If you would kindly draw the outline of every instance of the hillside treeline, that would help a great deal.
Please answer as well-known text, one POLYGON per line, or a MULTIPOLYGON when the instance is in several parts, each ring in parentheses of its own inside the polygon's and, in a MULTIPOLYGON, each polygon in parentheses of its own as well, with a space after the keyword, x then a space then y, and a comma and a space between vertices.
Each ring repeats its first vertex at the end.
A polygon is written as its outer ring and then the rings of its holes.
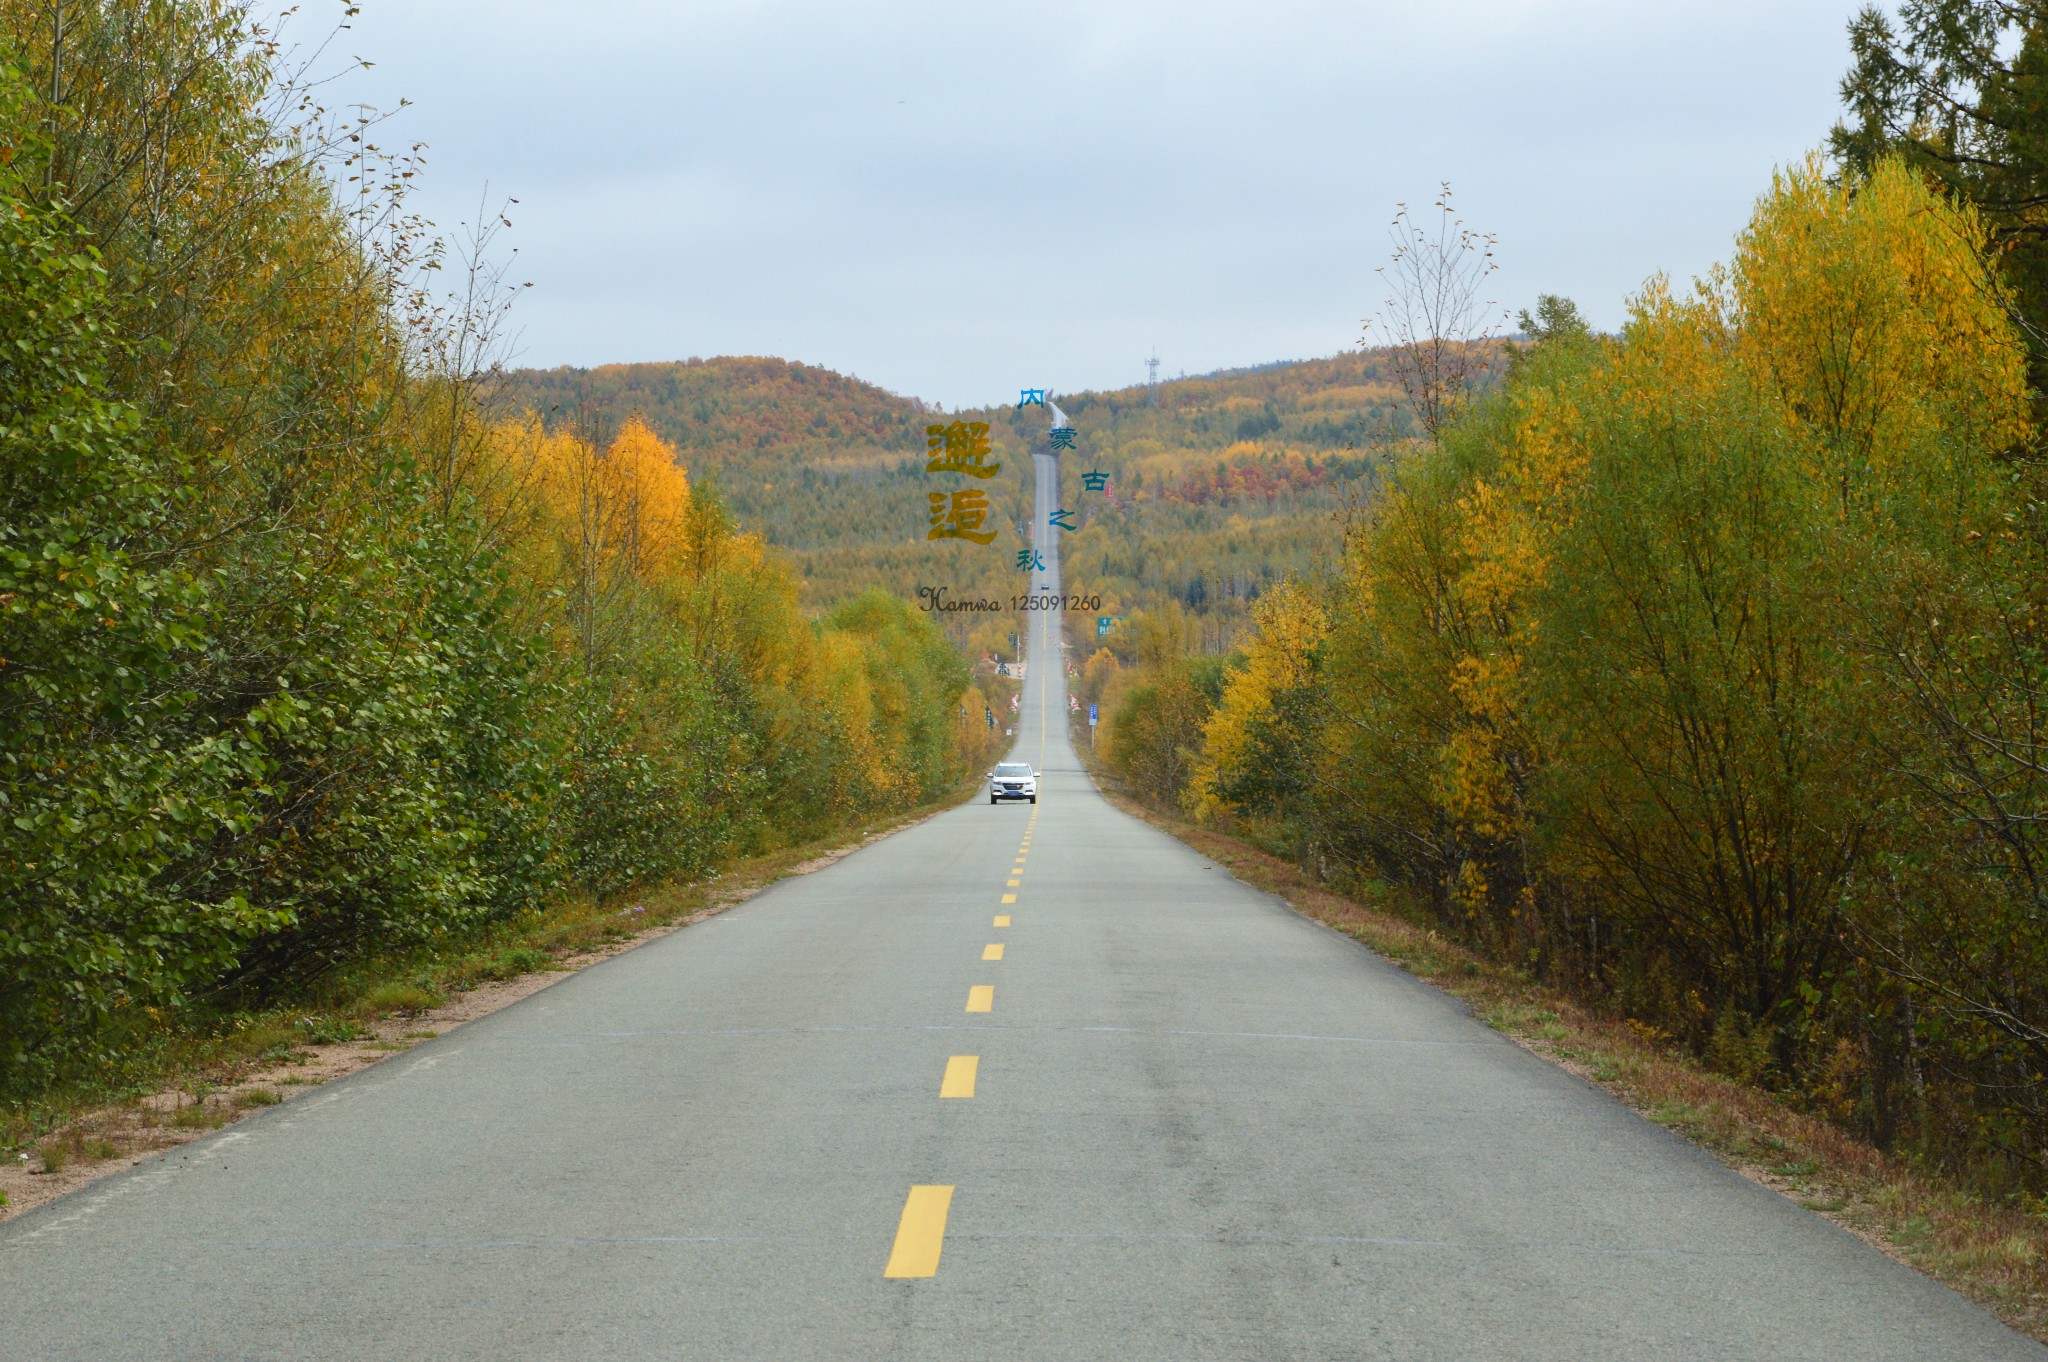
MULTIPOLYGON (((1062 457, 1062 502, 1076 513, 1077 528, 1062 543, 1062 564, 1069 589, 1100 595, 1109 615, 1181 610, 1203 647, 1225 648, 1246 629, 1258 596, 1293 575, 1310 574, 1340 551, 1343 520, 1374 497, 1384 463, 1418 431, 1383 351, 1356 351, 1328 358, 1162 382, 1157 386, 1061 395, 1057 399, 1077 428, 1077 449, 1062 457), (1089 491, 1081 477, 1090 470, 1107 474, 1107 491, 1089 491)), ((1077 644, 1090 647, 1094 621, 1077 618, 1077 644)), ((1029 433, 1042 441, 1045 422, 1033 416, 1029 433)))
MULTIPOLYGON (((541 414, 546 425, 601 442, 635 414, 679 449, 700 478, 713 483, 739 523, 790 554, 800 569, 807 601, 822 604, 876 585, 943 587, 953 599, 999 600, 1006 610, 942 622, 950 637, 974 654, 1012 654, 1008 639, 1028 622, 1007 603, 1028 581, 1015 556, 1030 546, 1031 454, 1047 447, 1048 411, 1013 403, 948 414, 828 370, 774 359, 729 357, 676 362, 514 371, 504 377, 507 397, 541 414), (945 484, 926 472, 925 426, 957 419, 986 422, 1000 475, 983 485, 997 539, 989 545, 927 540, 927 493, 945 484)), ((1360 351, 1329 358, 1161 382, 1157 387, 1054 395, 1079 433, 1077 448, 1062 456, 1062 506, 1073 514, 1062 552, 1068 586, 1102 598, 1104 614, 1119 615, 1178 603, 1218 647, 1247 627, 1249 607, 1262 591, 1337 554, 1343 515, 1371 498, 1383 460, 1419 432, 1384 351, 1360 351), (1104 474, 1109 487, 1090 491, 1082 479, 1090 470, 1104 474)), ((1092 637, 1092 618, 1076 626, 1092 637)))
POLYGON ((785 553, 796 570, 804 603, 817 609, 875 588, 913 597, 919 587, 943 588, 952 600, 998 601, 1000 611, 931 616, 948 639, 974 656, 1017 657, 1009 639, 1026 628, 1025 612, 1009 610, 1010 597, 1029 586, 1015 555, 1030 543, 1021 525, 1030 516, 1032 467, 1029 453, 1003 425, 991 433, 1000 474, 976 487, 988 499, 984 530, 996 532, 992 543, 929 539, 930 493, 958 486, 958 479, 928 474, 927 425, 963 419, 829 370, 768 357, 724 357, 673 362, 509 371, 498 386, 503 399, 536 413, 546 429, 600 443, 635 418, 677 448, 703 483, 712 485, 739 525, 785 553))
POLYGON ((538 412, 547 428, 568 430, 601 444, 635 416, 676 448, 701 480, 712 481, 739 523, 787 551, 829 550, 922 537, 925 423, 952 418, 928 411, 923 403, 825 369, 770 357, 720 357, 675 362, 511 370, 503 378, 503 395, 513 406, 538 412))
POLYGON ((1784 1091, 1890 1147, 1919 1152, 2005 1192, 2048 1190, 2048 532, 2023 343, 1978 212, 1892 158, 1834 180, 1815 163, 1777 177, 1726 266, 1686 291, 1651 282, 1617 337, 1596 336, 1558 299, 1500 386, 1397 468, 1372 516, 1355 524, 1336 574, 1262 595, 1256 632, 1233 659, 1188 659, 1171 611, 1133 623, 1151 656, 1098 657, 1083 684, 1117 703, 1105 740, 1111 761, 1133 785, 1244 829, 1331 877, 1393 884, 1441 929, 1621 1011, 1728 1072, 1784 1091))
POLYGON ((348 961, 475 929, 566 893, 601 894, 935 796, 987 755, 965 663, 902 599, 866 594, 813 619, 798 609, 796 575, 687 480, 670 448, 634 424, 601 445, 496 417, 479 404, 476 357, 491 315, 436 303, 437 267, 461 268, 403 208, 416 161, 377 150, 373 121, 335 122, 243 10, 201 3, 66 5, 0 0, 0 1091, 13 1094, 112 1059, 194 1003, 221 1013, 291 995, 348 961))

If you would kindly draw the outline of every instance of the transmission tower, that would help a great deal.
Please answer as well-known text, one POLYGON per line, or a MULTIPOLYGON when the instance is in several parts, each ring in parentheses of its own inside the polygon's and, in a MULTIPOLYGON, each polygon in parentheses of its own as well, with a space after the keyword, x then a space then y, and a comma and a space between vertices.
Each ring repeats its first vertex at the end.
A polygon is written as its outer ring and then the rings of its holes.
POLYGON ((1149 405, 1157 407, 1157 374, 1160 361, 1155 352, 1146 362, 1148 370, 1149 405))

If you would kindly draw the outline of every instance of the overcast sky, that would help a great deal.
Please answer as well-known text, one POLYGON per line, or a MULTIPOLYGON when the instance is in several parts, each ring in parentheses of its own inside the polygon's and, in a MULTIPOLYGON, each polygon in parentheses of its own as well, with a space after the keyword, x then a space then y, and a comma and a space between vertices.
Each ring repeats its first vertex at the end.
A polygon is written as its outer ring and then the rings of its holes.
MULTIPOLYGON (((429 182, 419 201, 445 227, 473 218, 482 189, 517 198, 520 361, 537 366, 765 353, 822 365, 952 407, 1000 400, 1025 385, 1071 390, 1138 383, 1155 345, 1167 376, 1348 349, 1384 293, 1375 275, 1396 201, 1427 205, 1445 179, 1469 224, 1499 234, 1497 296, 1509 308, 1561 291, 1609 328, 1653 271, 1687 278, 1724 256, 1773 168, 1820 146, 1835 118, 1852 0, 1447 0, 1443 3, 1115 0, 1025 5, 768 0, 365 0, 339 46, 377 64, 345 85, 349 97, 384 106, 411 99, 388 135, 429 143, 429 182)), ((303 36, 328 15, 315 0, 298 25, 303 36)))

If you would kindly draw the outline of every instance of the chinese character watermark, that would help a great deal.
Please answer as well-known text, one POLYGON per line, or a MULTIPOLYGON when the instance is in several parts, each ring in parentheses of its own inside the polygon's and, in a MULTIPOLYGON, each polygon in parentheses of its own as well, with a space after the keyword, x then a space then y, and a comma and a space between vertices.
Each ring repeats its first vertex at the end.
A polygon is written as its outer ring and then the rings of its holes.
POLYGON ((927 539, 961 539, 984 545, 996 539, 996 531, 982 529, 990 510, 987 494, 976 488, 945 493, 937 492, 929 493, 930 530, 927 539))
POLYGON ((959 473, 979 478, 993 477, 1000 471, 1001 464, 984 462, 991 452, 987 422, 968 423, 956 420, 948 425, 927 425, 926 430, 930 456, 925 471, 935 473, 959 473))

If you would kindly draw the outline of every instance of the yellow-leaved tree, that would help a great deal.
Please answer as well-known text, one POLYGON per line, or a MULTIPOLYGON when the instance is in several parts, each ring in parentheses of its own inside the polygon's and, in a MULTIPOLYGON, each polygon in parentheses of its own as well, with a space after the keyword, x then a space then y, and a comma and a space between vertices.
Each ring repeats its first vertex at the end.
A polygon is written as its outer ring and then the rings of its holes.
POLYGON ((1840 181, 1812 161, 1777 174, 1728 265, 1683 292, 1654 279, 1633 302, 1621 335, 1600 339, 1582 325, 1539 327, 1497 392, 1407 460, 1352 541, 1314 669, 1315 743, 1310 797, 1229 783, 1277 717, 1273 674, 1298 643, 1298 621, 1267 619, 1214 718, 1201 760, 1205 813, 1230 813, 1261 836, 1328 847, 1334 861, 1414 885, 1445 925, 1551 977, 1598 992, 1743 1077, 1793 1085, 1884 1141, 1909 1135, 1991 1177, 2027 1181, 2048 1152, 2048 1085, 2010 1081, 2048 1068, 2048 763, 2047 543, 2020 346, 1977 218, 1895 163, 1840 181))
POLYGON ((551 641, 555 735, 570 776, 555 819, 564 857, 580 880, 598 891, 821 829, 834 822, 933 798, 979 757, 983 738, 955 717, 968 674, 959 656, 901 600, 870 593, 815 621, 803 615, 796 576, 753 535, 736 530, 715 500, 693 489, 674 449, 634 418, 604 448, 530 417, 501 425, 492 434, 510 563, 525 582, 524 610, 534 633, 551 641))
POLYGON ((1313 716, 1320 648, 1328 631, 1328 615, 1313 589, 1292 579, 1264 594, 1253 607, 1254 633, 1245 645, 1243 663, 1227 675, 1221 700, 1204 725, 1202 749, 1189 800, 1196 818, 1208 819, 1249 807, 1283 819, 1292 814, 1310 779, 1317 731, 1313 716))

